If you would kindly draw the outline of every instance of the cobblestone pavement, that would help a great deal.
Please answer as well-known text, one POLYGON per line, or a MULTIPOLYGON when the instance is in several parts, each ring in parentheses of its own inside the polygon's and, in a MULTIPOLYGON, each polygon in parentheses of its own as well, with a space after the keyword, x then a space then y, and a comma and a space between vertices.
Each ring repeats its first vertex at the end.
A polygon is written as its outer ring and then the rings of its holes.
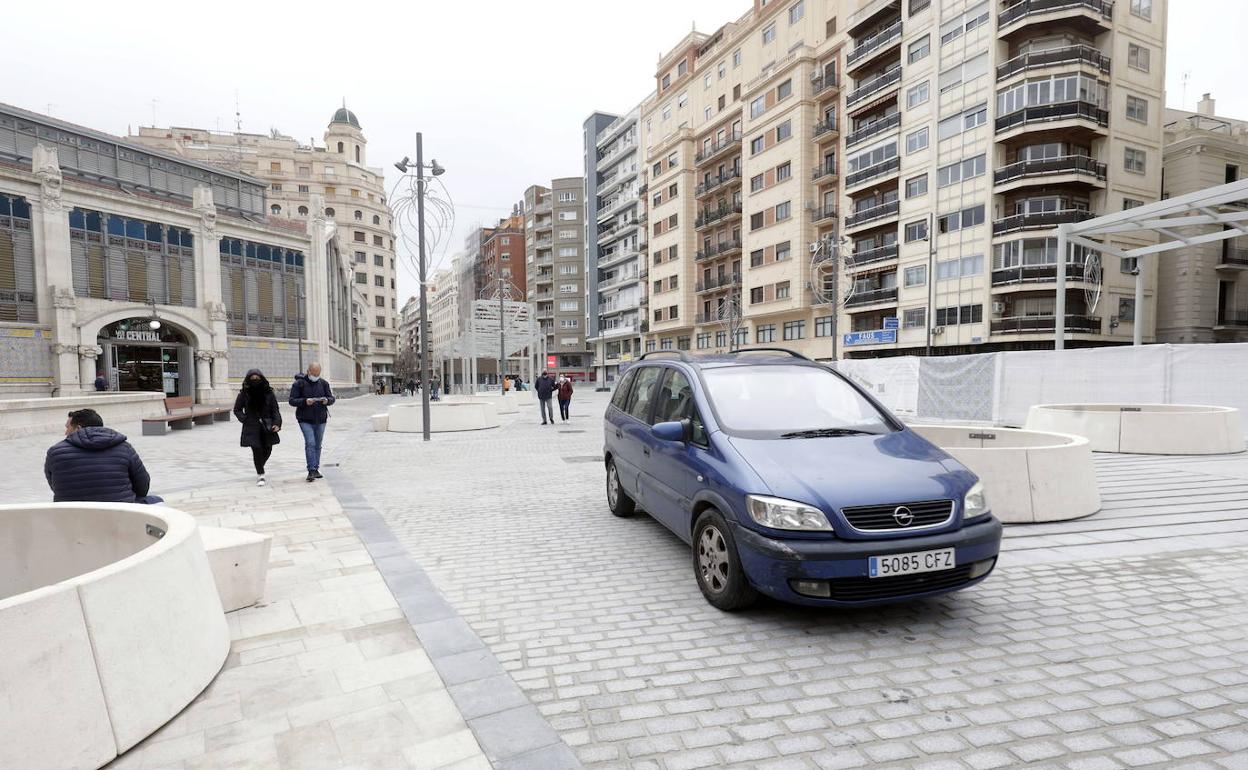
POLYGON ((767 603, 737 616, 719 613, 704 602, 692 578, 690 550, 648 516, 617 520, 605 510, 601 457, 603 395, 577 395, 571 423, 542 427, 534 408, 493 431, 433 437, 368 433, 352 446, 343 468, 586 765, 597 768, 959 768, 1248 768, 1248 543, 1241 518, 1248 498, 1248 459, 1136 458, 1099 458, 1105 511, 1081 522, 1008 529, 1005 557, 994 576, 974 589, 943 598, 870 611, 824 611, 767 603))

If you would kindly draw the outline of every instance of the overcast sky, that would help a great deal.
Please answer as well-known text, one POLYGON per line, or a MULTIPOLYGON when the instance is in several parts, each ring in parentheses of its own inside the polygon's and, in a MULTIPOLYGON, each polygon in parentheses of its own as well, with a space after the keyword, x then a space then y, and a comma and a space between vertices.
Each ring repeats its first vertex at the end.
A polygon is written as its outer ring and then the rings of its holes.
MULTIPOLYGON (((0 34, 0 100, 115 134, 140 125, 233 128, 236 94, 244 131, 265 132, 272 127, 304 141, 321 139, 326 123, 344 98, 366 131, 369 164, 388 167, 404 155, 414 155, 414 132, 423 130, 426 154, 449 169, 444 179, 457 207, 457 230, 446 242, 456 249, 470 227, 506 215, 528 185, 582 173, 581 125, 591 111, 623 112, 641 100, 652 86, 656 59, 692 27, 708 33, 749 9, 749 0, 520 0, 481 0, 475 3, 389 2, 217 3, 193 5, 145 1, 116 6, 66 0, 52 7, 30 2, 6 4, 4 30, 0 34)), ((1192 109, 1201 92, 1213 92, 1222 115, 1248 119, 1248 4, 1242 0, 1171 0, 1167 82, 1169 106, 1192 109)), ((409 272, 400 271, 400 303, 418 287, 409 272)))

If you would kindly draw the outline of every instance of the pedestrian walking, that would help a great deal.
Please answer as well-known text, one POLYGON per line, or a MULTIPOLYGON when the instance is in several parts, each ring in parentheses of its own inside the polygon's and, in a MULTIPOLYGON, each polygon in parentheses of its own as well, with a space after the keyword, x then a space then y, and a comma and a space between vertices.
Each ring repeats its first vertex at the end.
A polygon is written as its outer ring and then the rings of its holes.
POLYGON ((97 373, 97 376, 94 381, 94 390, 98 392, 103 392, 108 390, 108 382, 103 373, 97 373))
POLYGON ((162 498, 150 494, 150 476, 138 454, 128 442, 126 436, 105 426, 99 414, 90 408, 68 412, 64 439, 48 449, 45 459, 44 472, 55 502, 97 502, 153 504, 163 502, 162 498))
POLYGON ((257 486, 266 486, 265 465, 271 456, 273 446, 280 443, 279 432, 283 423, 277 399, 270 384, 259 369, 251 369, 247 373, 233 409, 233 414, 242 424, 240 439, 240 446, 251 448, 254 466, 258 477, 257 486))
POLYGON ((548 423, 553 424, 554 420, 551 398, 556 388, 556 382, 546 370, 534 381, 534 389, 538 399, 543 425, 548 423))
POLYGON ((510 377, 504 376, 502 383, 502 392, 505 394, 509 392, 511 388, 512 384, 510 377))
POLYGON ((296 418, 304 440, 308 483, 323 477, 319 469, 323 438, 329 414, 329 408, 336 400, 329 383, 320 377, 322 369, 318 362, 313 362, 308 366, 306 374, 297 375, 290 391, 289 403, 296 408, 296 418))
POLYGON ((417 390, 417 385, 415 379, 409 379, 407 383, 407 389, 409 398, 410 397, 415 395, 417 390))
POLYGON ((557 395, 560 411, 562 421, 567 421, 570 417, 569 412, 570 402, 572 398, 573 390, 572 381, 565 375, 559 379, 557 390, 557 395))

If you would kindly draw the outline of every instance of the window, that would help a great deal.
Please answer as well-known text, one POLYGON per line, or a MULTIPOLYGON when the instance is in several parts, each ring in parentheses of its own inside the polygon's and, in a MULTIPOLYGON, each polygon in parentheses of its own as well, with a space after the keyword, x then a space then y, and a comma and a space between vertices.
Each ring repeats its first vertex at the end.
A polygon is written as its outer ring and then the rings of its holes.
POLYGON ((1124 151, 1124 169, 1130 172, 1142 174, 1146 172, 1146 154, 1143 150, 1127 147, 1124 151))
POLYGON ((972 129, 985 123, 987 119, 986 103, 941 120, 938 125, 938 140, 943 140, 972 129))
POLYGON ((909 16, 913 17, 915 15, 929 8, 930 6, 930 0, 910 0, 909 12, 909 16))
POLYGON ((777 101, 781 101, 792 95, 792 80, 786 80, 777 86, 777 101))
POLYGON ((677 77, 680 77, 686 74, 688 70, 688 64, 687 60, 683 60, 678 63, 677 72, 677 77))
POLYGON ((309 212, 308 207, 300 205, 297 210, 299 215, 306 216, 309 212))
POLYGON ((679 309, 677 305, 673 305, 668 308, 667 316, 669 320, 675 320, 679 318, 679 309))
POLYGON ((775 293, 776 299, 786 299, 790 297, 790 282, 787 281, 775 284, 775 293))
POLYGON ((384 244, 384 240, 382 236, 378 235, 373 235, 373 245, 381 248, 384 244))
POLYGON ((282 185, 279 183, 274 183, 270 186, 272 190, 278 192, 282 191, 282 185))
POLYGON ((560 284, 560 293, 567 294, 573 294, 578 293, 578 286, 575 284, 560 284))
POLYGON ((659 367, 644 367, 639 370, 623 410, 635 418, 644 421, 648 420, 651 402, 654 396, 659 379, 664 370, 659 367))
POLYGON ((365 252, 358 251, 354 253, 355 261, 357 263, 364 264, 367 260, 367 256, 365 252))
POLYGON ((751 154, 755 155, 761 152, 765 149, 765 136, 759 136, 752 140, 751 141, 751 154))
POLYGON ((713 83, 713 79, 712 74, 708 72, 704 76, 704 89, 709 89, 713 83))
POLYGON ((720 61, 717 67, 717 79, 723 79, 726 75, 726 62, 720 61))
POLYGON ((733 68, 737 68, 741 65, 742 59, 742 54, 740 48, 732 53, 732 64, 733 68))
POLYGON ((1094 78, 1079 74, 1070 74, 1032 80, 1022 83, 998 93, 997 117, 1014 113, 1026 107, 1077 101, 1093 104, 1103 108, 1108 102, 1108 85, 1094 78))
POLYGON ((764 174, 759 174, 751 178, 750 185, 751 192, 757 192, 763 189, 764 185, 764 174))
POLYGON ((1123 211, 1142 206, 1144 205, 1144 201, 1136 199, 1124 198, 1123 201, 1123 211))
POLYGON ((791 255, 791 241, 787 241, 776 245, 775 250, 775 262, 784 261, 789 259, 791 255))
MULTIPOLYGON (((676 338, 676 346, 678 350, 684 350, 686 351, 690 349, 690 337, 686 336, 682 336, 676 338)), ((683 380, 683 375, 673 372, 671 378, 674 382, 678 376, 683 380)), ((673 400, 678 403, 680 397, 675 393, 673 393, 673 400)), ((684 389, 688 389, 687 383, 684 389)))
POLYGON ((1152 8, 1152 0, 1130 0, 1130 13, 1136 16, 1147 20, 1151 20, 1152 8))
POLYGON ((833 319, 832 316, 822 316, 816 318, 814 326, 815 333, 815 337, 828 337, 832 336, 833 319))
POLYGON ((750 222, 751 231, 762 228, 764 225, 764 216, 763 212, 758 212, 751 215, 750 222))
POLYGON ((687 92, 683 92, 677 96, 677 108, 682 108, 687 105, 688 97, 687 92))
POLYGON ((938 262, 936 266, 936 280, 941 281, 972 276, 982 274, 984 267, 984 255, 972 255, 938 262))
POLYGON ((791 119, 778 125, 776 129, 776 142, 782 141, 790 137, 792 132, 791 119))
POLYGON ((379 254, 374 254, 374 265, 380 267, 384 267, 385 263, 384 260, 384 256, 379 254))
POLYGON ((669 261, 677 259, 678 253, 678 245, 673 245, 668 248, 668 257, 669 261))
POLYGON ((940 235, 979 225, 984 222, 985 208, 983 204, 939 217, 937 221, 937 230, 940 235))
POLYGON ((696 342, 697 349, 701 350, 708 349, 711 343, 711 333, 702 333, 697 335, 696 342))
POLYGON ((767 324, 756 327, 756 342, 761 343, 771 343, 775 341, 775 324, 767 324))
POLYGON ((926 284, 926 265, 919 265, 917 266, 909 267, 904 270, 904 286, 908 288, 926 284))
POLYGON ((788 9, 789 24, 791 25, 795 24, 803 18, 804 12, 804 0, 797 0, 799 1, 788 9))
POLYGON ((385 307, 385 300, 383 296, 375 296, 375 305, 378 307, 385 307))
POLYGON ((906 152, 909 154, 924 149, 928 146, 929 129, 925 127, 917 131, 908 134, 906 138, 906 152))
POLYGON ((877 146, 850 158, 849 163, 849 169, 850 173, 861 171, 883 163, 897 156, 897 143, 893 141, 886 144, 877 146))
POLYGON ((668 278, 668 282, 667 287, 668 290, 674 290, 678 288, 678 275, 673 275, 668 278))
MULTIPOLYGON (((750 257, 750 267, 757 267, 763 265, 764 253, 764 249, 759 249, 751 252, 750 257)), ((761 292, 761 289, 757 290, 761 292)))
POLYGON ((928 101, 929 97, 929 80, 910 88, 907 92, 906 98, 907 108, 913 108, 928 101))
POLYGON ((922 240, 926 238, 928 234, 928 221, 924 219, 911 222, 906 224, 904 230, 904 238, 907 243, 922 240))
POLYGON ((766 108, 765 97, 761 96, 751 101, 750 108, 750 118, 756 118, 760 116, 764 113, 766 108))
POLYGON ((362 272, 355 272, 355 282, 358 284, 367 284, 367 274, 362 272))
POLYGON ((580 304, 578 300, 559 300, 559 312, 577 312, 580 308, 580 304))
POLYGON ((777 167, 776 172, 776 179, 777 183, 788 179, 791 177, 791 162, 786 162, 777 167))
POLYGON ((671 81, 671 73, 665 73, 661 81, 661 85, 663 90, 665 90, 670 87, 671 81))
POLYGON ((281 215, 281 208, 278 204, 274 204, 270 206, 271 214, 276 215, 281 215))
POLYGON ((924 307, 903 310, 902 328, 922 328, 926 326, 926 308, 924 307))
POLYGON ((1133 68, 1141 71, 1148 72, 1150 68, 1150 50, 1133 43, 1128 43, 1128 65, 1133 68))
POLYGON ((662 120, 666 121, 671 118, 672 112, 672 106, 670 102, 662 106, 662 120))
POLYGON ((936 326, 948 326, 961 324, 982 323, 982 305, 964 305, 959 307, 938 308, 936 312, 936 326))
POLYGON ((960 85, 971 82, 987 73, 989 64, 987 52, 985 52, 940 73, 938 81, 938 86, 940 93, 944 93, 960 85))
POLYGON ((578 219, 578 214, 576 210, 565 210, 559 212, 559 221, 574 221, 578 219))
POLYGON ((375 225, 380 225, 381 223, 379 215, 373 215, 372 219, 372 223, 375 225))
POLYGON ((803 320, 789 321, 783 324, 783 339, 786 341, 803 339, 805 336, 805 328, 806 322, 803 320))
POLYGON ((755 287, 750 290, 750 300, 751 304, 760 303, 764 301, 764 291, 762 287, 755 287))
POLYGON ((776 26, 774 22, 765 27, 762 33, 762 44, 768 44, 774 42, 776 38, 776 26))
POLYGON ((670 169, 675 168, 679 166, 679 156, 678 152, 674 152, 670 153, 667 159, 667 167, 670 169))
POLYGON ((918 197, 926 194, 928 189, 928 178, 926 174, 923 174, 907 179, 905 183, 905 193, 907 198, 918 197))
POLYGON ((364 243, 366 242, 366 233, 357 231, 353 233, 353 238, 355 242, 364 243))
MULTIPOLYGON (((282 171, 280 162, 270 162, 270 172, 278 172, 282 171)), ((341 153, 341 143, 339 143, 339 150, 341 153)))
MULTIPOLYGON (((653 165, 652 172, 652 176, 656 178, 662 175, 662 171, 663 171, 661 162, 657 162, 653 165)), ((658 202, 656 199, 656 204, 658 202)))
POLYGON ((377 275, 374 278, 374 284, 376 287, 385 288, 385 280, 383 276, 377 275))
POLYGON ((1148 102, 1144 99, 1132 96, 1127 96, 1126 103, 1126 117, 1130 119, 1145 123, 1148 121, 1148 102))
POLYGON ((942 45, 949 43, 966 33, 987 24, 989 19, 989 6, 988 2, 983 2, 960 15, 941 25, 940 31, 942 45))
POLYGON ((927 57, 930 52, 930 35, 926 35, 909 46, 907 59, 909 64, 913 64, 927 57))
POLYGON ((942 188, 983 175, 986 171, 986 155, 980 155, 938 168, 938 187, 942 188))
POLYGON ((791 203, 787 201, 776 205, 775 210, 775 219, 777 222, 788 219, 791 214, 791 203))
POLYGON ((363 217, 363 213, 359 210, 355 210, 353 216, 356 221, 362 221, 363 217))

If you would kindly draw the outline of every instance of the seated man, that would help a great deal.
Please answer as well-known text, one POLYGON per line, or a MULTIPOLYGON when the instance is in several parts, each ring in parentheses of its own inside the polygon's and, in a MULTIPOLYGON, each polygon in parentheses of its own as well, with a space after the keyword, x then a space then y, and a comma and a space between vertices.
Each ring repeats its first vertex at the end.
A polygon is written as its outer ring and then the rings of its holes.
POLYGON ((66 438, 48 449, 45 461, 45 475, 54 495, 54 502, 78 501, 152 504, 162 502, 162 498, 149 495, 150 477, 138 455, 128 442, 126 436, 104 426, 101 416, 91 408, 70 412, 65 428, 66 438))

